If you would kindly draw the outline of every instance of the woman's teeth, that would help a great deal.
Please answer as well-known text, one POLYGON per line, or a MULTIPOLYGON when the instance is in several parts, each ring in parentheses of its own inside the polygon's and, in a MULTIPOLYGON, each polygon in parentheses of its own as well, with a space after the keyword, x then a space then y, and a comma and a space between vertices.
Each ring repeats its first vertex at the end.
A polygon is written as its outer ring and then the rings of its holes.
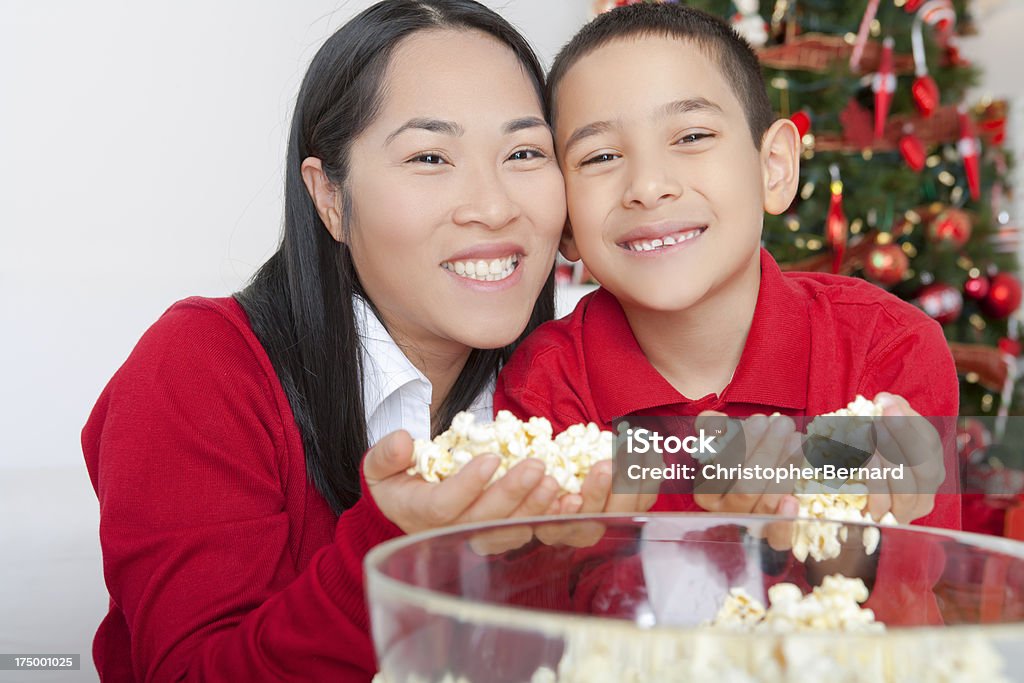
POLYGON ((666 236, 662 238, 649 240, 638 240, 625 243, 625 248, 632 251, 643 252, 676 245, 696 237, 703 233, 707 227, 702 227, 697 229, 692 229, 666 236))
POLYGON ((449 261, 441 263, 442 268, 461 276, 480 281, 499 281, 509 277, 518 265, 519 256, 513 255, 501 259, 483 260, 449 261))

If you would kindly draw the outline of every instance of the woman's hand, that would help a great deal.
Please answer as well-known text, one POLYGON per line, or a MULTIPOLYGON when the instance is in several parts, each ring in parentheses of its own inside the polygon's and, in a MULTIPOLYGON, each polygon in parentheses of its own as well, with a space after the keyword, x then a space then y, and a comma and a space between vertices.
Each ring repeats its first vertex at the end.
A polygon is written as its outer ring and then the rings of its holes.
POLYGON ((488 487, 489 481, 501 462, 497 455, 485 455, 474 458, 456 474, 438 483, 427 482, 418 476, 410 476, 405 472, 413 463, 413 442, 407 431, 400 430, 386 436, 369 450, 363 461, 363 473, 373 499, 383 514, 406 534, 456 524, 551 514, 559 510, 558 494, 560 489, 554 479, 545 475, 545 464, 535 459, 528 459, 515 466, 504 476, 488 487))

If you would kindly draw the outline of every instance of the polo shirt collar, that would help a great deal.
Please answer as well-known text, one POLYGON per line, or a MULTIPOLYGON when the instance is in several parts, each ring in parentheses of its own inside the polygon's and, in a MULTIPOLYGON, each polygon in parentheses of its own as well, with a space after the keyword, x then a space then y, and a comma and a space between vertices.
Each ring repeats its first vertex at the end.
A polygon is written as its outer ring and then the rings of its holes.
MULTIPOLYGON (((798 410, 806 407, 811 331, 808 303, 800 291, 785 279, 777 264, 766 250, 760 249, 761 279, 757 303, 748 337, 733 379, 722 393, 719 402, 729 404, 741 403, 784 409, 798 410)), ((582 338, 588 376, 598 412, 606 424, 619 417, 664 406, 676 406, 694 403, 707 397, 688 398, 682 395, 650 364, 639 345, 617 300, 603 288, 597 291, 587 307, 582 327, 582 338)))

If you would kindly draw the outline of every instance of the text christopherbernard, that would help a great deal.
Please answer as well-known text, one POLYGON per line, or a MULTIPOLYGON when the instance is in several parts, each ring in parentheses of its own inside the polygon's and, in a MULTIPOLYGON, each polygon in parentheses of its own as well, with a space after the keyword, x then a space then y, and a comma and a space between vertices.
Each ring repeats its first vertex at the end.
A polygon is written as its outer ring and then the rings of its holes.
POLYGON ((868 467, 843 467, 829 464, 820 466, 798 466, 792 463, 773 467, 760 465, 733 465, 727 466, 709 461, 717 452, 714 442, 715 436, 706 434, 702 428, 697 435, 682 437, 674 435, 664 436, 652 430, 631 428, 626 431, 626 454, 631 455, 689 453, 703 465, 675 463, 658 467, 636 464, 628 464, 626 471, 627 478, 634 480, 695 480, 699 469, 701 478, 705 480, 726 480, 730 481, 771 480, 778 484, 784 481, 813 480, 823 481, 838 480, 903 480, 905 475, 904 465, 868 467))

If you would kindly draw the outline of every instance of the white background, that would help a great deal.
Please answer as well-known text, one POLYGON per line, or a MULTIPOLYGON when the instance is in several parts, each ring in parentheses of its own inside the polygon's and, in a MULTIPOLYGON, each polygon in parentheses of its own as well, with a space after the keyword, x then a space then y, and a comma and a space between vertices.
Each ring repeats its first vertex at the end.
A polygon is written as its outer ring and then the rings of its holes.
MULTIPOLYGON (((98 511, 82 462, 78 434, 97 395, 145 329, 174 301, 192 294, 223 296, 237 290, 277 245, 282 207, 283 161, 289 116, 305 66, 326 36, 369 3, 326 0, 248 3, 237 0, 164 2, 0 0, 0 360, 0 652, 73 652, 83 654, 82 680, 92 680, 89 642, 106 604, 96 537, 98 511)), ((1020 98, 1024 91, 1019 65, 1024 3, 1014 0, 978 0, 980 37, 965 41, 964 52, 988 71, 980 93, 1020 98)), ((486 3, 502 12, 530 38, 547 66, 558 48, 588 16, 590 0, 509 0, 486 3)), ((70 680, 37 672, 24 680, 70 680)), ((1018 135, 1017 158, 1024 160, 1018 135)))

